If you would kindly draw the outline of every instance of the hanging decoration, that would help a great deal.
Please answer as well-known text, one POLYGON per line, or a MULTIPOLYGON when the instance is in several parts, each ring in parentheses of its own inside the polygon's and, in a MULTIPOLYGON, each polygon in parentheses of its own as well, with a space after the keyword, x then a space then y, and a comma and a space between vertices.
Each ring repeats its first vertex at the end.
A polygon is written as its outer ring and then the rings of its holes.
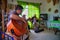
POLYGON ((50 13, 51 9, 51 8, 49 8, 48 10, 50 13))
POLYGON ((59 0, 53 0, 53 5, 55 5, 59 3, 59 0))
POLYGON ((50 3, 51 1, 52 0, 47 0, 47 3, 50 3))
POLYGON ((57 13, 58 13, 58 12, 57 8, 54 12, 57 13))

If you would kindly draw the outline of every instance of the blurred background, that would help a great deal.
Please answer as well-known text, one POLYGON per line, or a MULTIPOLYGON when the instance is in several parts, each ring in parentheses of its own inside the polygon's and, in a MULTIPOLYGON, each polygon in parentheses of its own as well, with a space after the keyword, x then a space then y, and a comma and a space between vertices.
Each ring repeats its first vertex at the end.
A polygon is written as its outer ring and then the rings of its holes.
MULTIPOLYGON (((11 12, 15 10, 15 6, 18 5, 24 6, 22 7, 24 8, 22 13, 23 14, 18 16, 22 16, 25 15, 26 17, 26 21, 27 19, 28 21, 28 24, 31 32, 30 35, 30 40, 56 40, 60 40, 60 0, 0 0, 0 31, 5 32, 7 28, 6 25, 8 20, 9 12, 11 12), (40 32, 41 30, 45 30, 43 32, 36 34, 38 33, 32 32, 35 31, 35 25, 38 25, 39 27, 40 32), (34 24, 34 20, 36 20, 37 24, 34 24), (56 35, 53 34, 58 34, 56 35), (37 19, 34 19, 35 18, 37 19), (30 20, 28 20, 28 19, 29 19, 30 20), (34 33, 35 33, 35 34, 34 35, 34 33), (32 37, 32 35, 33 35, 33 36, 32 37), (36 36, 36 39, 35 38, 36 36), (46 38, 47 37, 49 38, 46 38)), ((37 28, 37 27, 36 26, 36 28, 37 28)))

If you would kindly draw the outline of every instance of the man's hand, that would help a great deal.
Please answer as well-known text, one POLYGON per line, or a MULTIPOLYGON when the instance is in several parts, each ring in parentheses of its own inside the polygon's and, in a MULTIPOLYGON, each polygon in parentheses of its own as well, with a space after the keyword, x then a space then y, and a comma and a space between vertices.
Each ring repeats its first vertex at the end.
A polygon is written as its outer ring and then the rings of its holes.
POLYGON ((18 15, 13 14, 9 16, 11 17, 9 18, 19 21, 21 21, 25 23, 27 22, 25 21, 24 18, 19 17, 18 15))

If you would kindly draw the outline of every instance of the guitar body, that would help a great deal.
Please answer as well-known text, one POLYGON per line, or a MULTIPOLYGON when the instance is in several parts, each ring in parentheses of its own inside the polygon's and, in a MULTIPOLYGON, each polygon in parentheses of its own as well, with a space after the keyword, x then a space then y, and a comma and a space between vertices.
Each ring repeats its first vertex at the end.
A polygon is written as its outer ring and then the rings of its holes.
POLYGON ((11 20, 8 26, 7 27, 7 31, 10 32, 11 32, 12 28, 14 31, 15 35, 20 36, 26 33, 27 33, 27 21, 26 23, 20 22, 15 21, 17 20, 11 20))

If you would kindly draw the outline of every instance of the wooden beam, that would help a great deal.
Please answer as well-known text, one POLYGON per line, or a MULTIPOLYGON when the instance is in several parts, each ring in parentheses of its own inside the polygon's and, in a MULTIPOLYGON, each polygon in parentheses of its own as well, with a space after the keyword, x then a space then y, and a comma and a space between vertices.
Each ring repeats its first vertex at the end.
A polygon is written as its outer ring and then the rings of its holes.
POLYGON ((2 13, 2 29, 3 33, 5 31, 4 28, 5 30, 4 23, 4 13, 6 13, 7 1, 8 0, 2 0, 2 7, 1 5, 2 13))

